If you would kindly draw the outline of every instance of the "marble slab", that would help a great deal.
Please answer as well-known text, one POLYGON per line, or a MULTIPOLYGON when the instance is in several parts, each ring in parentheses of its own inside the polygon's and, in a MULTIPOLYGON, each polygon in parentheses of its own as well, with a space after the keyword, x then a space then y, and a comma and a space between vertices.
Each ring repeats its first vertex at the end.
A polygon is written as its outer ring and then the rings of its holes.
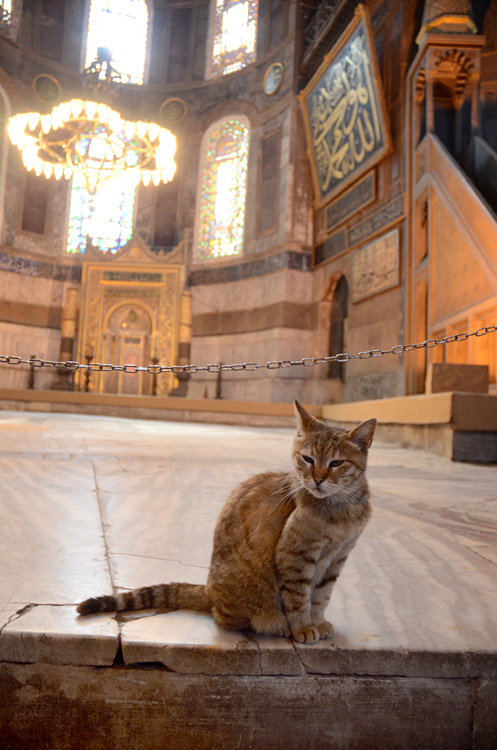
POLYGON ((169 670, 190 674, 261 675, 344 674, 467 677, 497 677, 497 468, 455 463, 424 452, 375 443, 371 452, 368 473, 373 495, 374 516, 346 564, 327 611, 337 633, 332 638, 313 645, 220 630, 207 615, 185 612, 78 617, 72 605, 83 598, 170 580, 205 583, 216 517, 231 489, 248 476, 261 471, 289 467, 293 430, 133 420, 75 415, 4 412, 0 414, 0 468, 3 490, 0 499, 0 655, 7 660, 83 664, 111 664, 121 644, 125 664, 157 663, 169 670))
POLYGON ((0 661, 27 663, 48 663, 55 664, 111 666, 113 662, 119 645, 119 628, 112 615, 101 615, 83 618, 76 616, 73 606, 29 606, 3 628, 0 634, 0 661))
POLYGON ((89 462, 70 458, 8 452, 8 436, 3 430, 0 434, 0 475, 2 479, 2 491, 0 497, 0 602, 13 604, 15 610, 18 603, 57 604, 74 603, 91 594, 95 586, 109 588, 110 581, 92 467, 89 462))
POLYGON ((290 639, 280 638, 267 638, 244 632, 224 631, 215 624, 210 616, 199 613, 181 611, 135 619, 122 625, 122 647, 124 662, 128 664, 139 662, 159 662, 173 671, 190 674, 272 675, 276 674, 295 675, 305 673, 302 664, 294 649, 290 639))

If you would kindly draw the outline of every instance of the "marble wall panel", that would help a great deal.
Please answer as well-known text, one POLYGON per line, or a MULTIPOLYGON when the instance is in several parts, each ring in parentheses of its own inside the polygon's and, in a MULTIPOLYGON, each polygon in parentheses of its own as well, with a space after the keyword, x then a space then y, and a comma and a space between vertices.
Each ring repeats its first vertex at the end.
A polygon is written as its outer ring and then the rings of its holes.
MULTIPOLYGON (((24 359, 34 357, 57 361, 59 357, 60 343, 60 331, 56 329, 51 329, 32 326, 26 326, 0 322, 0 353, 4 356, 19 356, 24 359)), ((30 369, 28 365, 12 365, 0 364, 0 388, 19 389, 27 389, 29 381, 30 369)), ((56 377, 56 371, 52 368, 36 368, 35 373, 35 380, 34 387, 38 390, 48 390, 56 377)))
MULTIPOLYGON (((391 320, 376 321, 366 325, 350 328, 347 337, 347 349, 352 353, 376 349, 389 349, 399 342, 399 323, 395 318, 391 320)), ((399 371, 400 355, 388 354, 384 356, 361 360, 355 359, 346 364, 348 374, 352 376, 367 375, 372 373, 389 372, 399 371)))
POLYGON ((403 370, 394 372, 374 373, 367 371, 363 374, 354 376, 350 375, 347 377, 343 390, 342 401, 347 402, 386 398, 405 395, 405 376, 403 370))
POLYGON ((6 194, 10 197, 5 202, 5 208, 2 240, 6 245, 14 247, 19 250, 44 256, 61 256, 65 250, 67 231, 67 214, 70 191, 68 182, 63 179, 59 182, 51 180, 49 185, 45 229, 43 235, 20 230, 24 196, 24 189, 26 173, 19 156, 16 152, 11 151, 12 157, 8 163, 6 179, 6 194))
MULTIPOLYGON (((284 360, 298 360, 308 356, 313 356, 311 338, 309 332, 295 329, 275 328, 267 330, 247 332, 242 335, 213 336, 194 338, 192 345, 192 360, 195 364, 253 362, 264 364, 269 361, 284 360)), ((311 367, 290 367, 282 369, 262 369, 253 373, 224 371, 221 376, 223 397, 239 400, 255 400, 283 402, 297 398, 305 398, 305 385, 312 376, 311 367)), ((206 389, 209 397, 214 397, 216 390, 217 374, 200 373, 192 376, 189 386, 188 395, 192 397, 203 397, 206 389)))
MULTIPOLYGON (((309 335, 306 331, 295 329, 272 328, 265 331, 258 331, 248 332, 242 335, 228 335, 194 338, 192 345, 192 361, 196 364, 207 364, 213 362, 221 362, 228 364, 235 362, 253 362, 264 363, 271 361, 283 359, 288 360, 296 360, 311 355, 312 346, 309 335), (238 355, 238 359, 232 359, 238 355)), ((232 372, 230 377, 243 377, 243 373, 232 372)), ((278 375, 282 375, 284 371, 278 371, 278 375)))
POLYGON ((196 286, 192 287, 193 316, 218 312, 238 310, 249 310, 286 300, 302 304, 309 304, 312 300, 312 275, 295 270, 286 269, 264 276, 232 281, 228 283, 196 286))
POLYGON ((493 278, 484 264, 481 253, 463 229, 455 213, 449 210, 441 196, 434 190, 432 198, 432 238, 430 300, 430 325, 437 325, 438 321, 448 316, 453 316, 460 310, 476 304, 495 294, 495 268, 493 278))
POLYGON ((28 276, 21 274, 0 271, 0 299, 47 306, 61 306, 63 302, 64 282, 49 278, 28 276))

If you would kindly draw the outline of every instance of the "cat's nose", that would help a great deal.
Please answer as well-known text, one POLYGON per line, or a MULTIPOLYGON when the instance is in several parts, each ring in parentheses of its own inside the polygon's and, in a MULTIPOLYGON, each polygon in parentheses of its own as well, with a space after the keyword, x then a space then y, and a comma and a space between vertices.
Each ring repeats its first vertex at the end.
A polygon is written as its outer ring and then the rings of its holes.
POLYGON ((324 480, 324 478, 318 478, 314 477, 314 479, 316 486, 319 486, 324 480))

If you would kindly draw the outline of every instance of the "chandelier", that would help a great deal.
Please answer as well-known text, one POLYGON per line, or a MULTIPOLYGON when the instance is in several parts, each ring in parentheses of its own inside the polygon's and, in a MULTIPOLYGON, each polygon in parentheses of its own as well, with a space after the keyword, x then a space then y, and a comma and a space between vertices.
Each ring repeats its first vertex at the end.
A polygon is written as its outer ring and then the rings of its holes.
MULTIPOLYGON (((50 177, 70 179, 74 174, 80 175, 88 192, 94 195, 100 186, 115 178, 135 186, 141 181, 146 185, 172 181, 176 167, 174 159, 176 148, 176 137, 168 130, 150 122, 124 120, 119 113, 106 104, 97 100, 72 99, 55 106, 49 115, 36 112, 20 113, 9 118, 8 130, 11 141, 22 153, 23 162, 27 170, 50 177)), ((104 54, 106 50, 99 48, 100 58, 85 71, 87 79, 94 82, 92 92, 109 94, 109 89, 117 83, 114 69, 104 54)))

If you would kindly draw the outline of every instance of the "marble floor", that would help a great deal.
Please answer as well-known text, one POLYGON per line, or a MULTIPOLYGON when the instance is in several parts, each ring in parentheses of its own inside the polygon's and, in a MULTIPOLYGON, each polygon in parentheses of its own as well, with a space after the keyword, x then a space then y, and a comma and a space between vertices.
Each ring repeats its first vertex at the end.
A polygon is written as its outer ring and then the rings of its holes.
POLYGON ((370 451, 369 477, 374 507, 373 518, 347 563, 330 602, 329 617, 336 627, 336 636, 314 645, 299 645, 289 640, 220 631, 207 616, 185 612, 77 617, 74 604, 89 596, 170 580, 198 583, 206 581, 214 524, 225 499, 235 484, 259 471, 289 467, 293 430, 132 420, 106 417, 1 411, 0 416, 0 629, 0 661, 84 665, 160 663, 173 671, 210 674, 387 674, 465 676, 480 675, 483 663, 489 676, 497 677, 497 467, 460 464, 417 450, 402 449, 377 442, 370 451))

